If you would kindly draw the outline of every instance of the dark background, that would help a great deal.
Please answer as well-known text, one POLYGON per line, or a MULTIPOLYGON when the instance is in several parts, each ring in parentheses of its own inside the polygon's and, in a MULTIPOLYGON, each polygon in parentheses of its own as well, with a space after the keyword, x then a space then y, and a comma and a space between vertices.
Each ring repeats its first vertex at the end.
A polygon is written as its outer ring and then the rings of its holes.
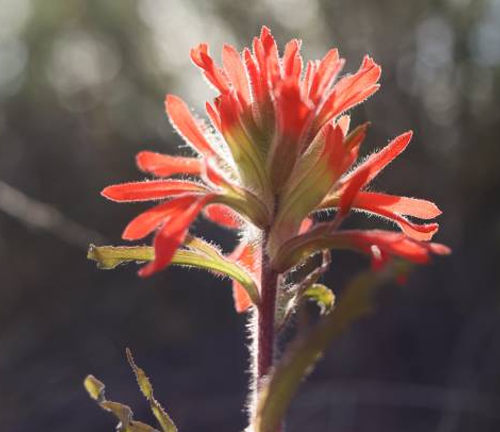
MULTIPOLYGON (((334 343, 295 401, 289 431, 392 431, 479 432, 500 430, 500 142, 500 0, 352 0, 348 1, 302 0, 136 0, 0 0, 0 423, 4 432, 112 431, 115 421, 90 401, 81 385, 86 374, 93 373, 108 385, 108 397, 132 405, 138 419, 151 419, 124 358, 124 347, 129 346, 156 386, 157 397, 165 404, 182 431, 241 431, 247 378, 245 318, 234 313, 229 283, 195 271, 172 269, 145 281, 137 278, 135 265, 110 272, 99 271, 85 258, 87 243, 118 244, 124 224, 145 206, 111 204, 98 195, 104 185, 144 177, 134 169, 134 154, 143 148, 175 153, 181 144, 162 112, 166 92, 179 94, 202 115, 203 102, 214 95, 189 60, 189 48, 208 40, 218 60, 223 41, 243 48, 265 23, 271 27, 281 47, 292 37, 302 38, 305 59, 319 58, 334 45, 347 60, 346 73, 357 69, 364 53, 369 53, 383 66, 382 89, 353 114, 356 121, 368 119, 373 123, 364 151, 370 151, 409 128, 417 133, 409 149, 376 181, 379 190, 432 199, 444 210, 437 240, 452 246, 454 253, 414 272, 406 286, 386 288, 374 316, 360 322, 334 343)), ((333 270, 324 281, 334 289, 369 263, 360 256, 334 253, 333 270)), ((205 222, 197 222, 196 230, 230 247, 235 239, 205 222)))

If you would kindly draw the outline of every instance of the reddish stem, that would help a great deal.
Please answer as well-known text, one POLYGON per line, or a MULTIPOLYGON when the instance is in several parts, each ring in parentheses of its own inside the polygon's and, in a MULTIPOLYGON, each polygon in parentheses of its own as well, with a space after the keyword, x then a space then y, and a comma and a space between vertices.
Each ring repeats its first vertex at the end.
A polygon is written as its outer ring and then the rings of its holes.
MULTIPOLYGON (((262 385, 263 378, 268 375, 273 365, 275 354, 275 321, 276 301, 278 285, 278 273, 271 268, 269 258, 266 252, 269 232, 265 230, 262 240, 261 265, 261 302, 257 311, 257 327, 254 336, 256 339, 256 366, 255 387, 254 391, 258 392, 262 385)), ((283 432, 283 426, 281 423, 274 432, 283 432)), ((257 393, 253 395, 256 397, 257 393)))
POLYGON ((258 389, 262 378, 268 374, 273 363, 274 355, 274 347, 275 331, 274 327, 278 274, 269 265, 269 260, 265 251, 266 241, 263 241, 261 280, 261 303, 258 310, 257 331, 257 376, 256 382, 258 389))

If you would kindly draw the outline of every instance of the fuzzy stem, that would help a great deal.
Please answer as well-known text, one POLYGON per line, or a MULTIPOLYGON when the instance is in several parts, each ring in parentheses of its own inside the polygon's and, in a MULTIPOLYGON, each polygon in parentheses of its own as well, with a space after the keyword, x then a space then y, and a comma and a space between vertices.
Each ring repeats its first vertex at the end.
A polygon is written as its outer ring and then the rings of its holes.
MULTIPOLYGON (((254 407, 257 399, 257 395, 262 386, 263 381, 270 371, 273 365, 275 354, 275 322, 276 300, 278 289, 279 274, 271 268, 269 258, 266 252, 269 234, 269 231, 264 231, 261 242, 261 301, 256 313, 256 318, 253 325, 254 351, 253 403, 254 407)), ((280 425, 275 432, 282 432, 283 428, 280 425)))
POLYGON ((270 268, 268 258, 265 252, 267 238, 264 238, 262 249, 261 292, 261 303, 258 310, 257 329, 257 372, 256 381, 258 388, 262 379, 268 374, 273 363, 274 355, 274 343, 275 333, 274 326, 278 275, 274 270, 270 268))

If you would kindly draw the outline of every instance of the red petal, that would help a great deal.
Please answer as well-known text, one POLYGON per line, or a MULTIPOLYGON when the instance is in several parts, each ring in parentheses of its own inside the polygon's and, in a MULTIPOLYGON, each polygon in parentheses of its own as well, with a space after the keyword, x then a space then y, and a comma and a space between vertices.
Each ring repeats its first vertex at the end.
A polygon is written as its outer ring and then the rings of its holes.
POLYGON ((323 98, 325 93, 331 85, 335 78, 342 68, 344 63, 343 59, 339 59, 338 51, 337 49, 333 49, 328 52, 320 63, 314 76, 309 93, 310 99, 316 104, 323 98))
POLYGON ((247 106, 250 102, 249 85, 244 66, 240 56, 236 49, 230 45, 224 45, 222 55, 222 59, 225 71, 228 76, 240 99, 240 101, 244 102, 247 106))
POLYGON ((137 182, 133 182, 109 186, 104 189, 101 193, 104 197, 114 201, 123 202, 144 201, 160 199, 188 193, 206 193, 208 189, 201 185, 193 182, 177 180, 156 180, 158 181, 137 182))
POLYGON ((342 182, 345 185, 349 183, 354 175, 361 170, 369 169, 370 173, 365 182, 364 186, 368 185, 385 167, 401 153, 405 150, 410 141, 413 133, 409 131, 397 137, 381 150, 371 155, 353 171, 344 178, 342 182))
POLYGON ((263 26, 261 32, 259 39, 254 39, 254 53, 257 59, 261 73, 265 81, 266 86, 267 88, 269 83, 274 85, 280 77, 280 63, 276 41, 267 27, 263 26))
POLYGON ((260 72, 256 61, 254 57, 248 48, 243 51, 243 55, 245 62, 245 64, 249 78, 253 97, 257 104, 261 104, 266 98, 267 88, 260 72))
POLYGON ((205 103, 206 111, 212 123, 212 124, 217 131, 221 132, 221 123, 220 116, 217 110, 208 102, 205 103))
POLYGON ((434 235, 439 229, 439 224, 435 223, 425 224, 416 224, 409 221, 405 218, 395 213, 389 213, 383 214, 380 210, 377 214, 394 221, 406 235, 416 240, 425 241, 431 240, 434 235))
POLYGON ((347 98, 349 92, 351 96, 377 83, 381 74, 381 67, 375 63, 371 57, 365 56, 359 70, 354 75, 346 76, 337 83, 335 87, 339 94, 342 94, 344 100, 347 98))
POLYGON ((290 79, 281 82, 275 92, 276 107, 279 132, 280 136, 284 135, 295 138, 297 142, 302 132, 311 112, 311 108, 303 100, 300 89, 297 83, 290 79))
POLYGON ((423 219, 432 219, 438 216, 443 212, 433 203, 426 200, 404 197, 372 192, 360 192, 355 199, 354 206, 360 208, 365 208, 370 205, 403 215, 411 216, 423 219))
POLYGON ((317 67, 315 63, 312 61, 308 61, 307 64, 304 78, 302 84, 305 94, 309 94, 310 88, 316 72, 317 67))
POLYGON ((376 214, 393 221, 397 224, 406 235, 417 240, 423 241, 427 241, 431 240, 434 234, 438 231, 439 227, 438 223, 424 224, 420 225, 411 222, 399 214, 389 211, 383 208, 379 208, 375 205, 367 205, 363 207, 354 206, 370 213, 376 214))
POLYGON ((204 135, 196 121, 193 117, 187 105, 178 97, 171 95, 167 95, 165 103, 166 111, 173 126, 188 144, 192 145, 195 150, 202 155, 207 156, 214 156, 216 153, 204 135))
POLYGON ((200 196, 184 196, 156 206, 142 213, 131 221, 127 226, 122 234, 122 238, 126 240, 137 240, 145 237, 155 230, 158 226, 172 218, 178 217, 178 214, 183 212, 195 202, 199 200, 200 196))
POLYGON ((227 136, 234 132, 234 128, 243 129, 241 118, 241 114, 238 102, 233 95, 225 95, 220 98, 219 112, 221 120, 221 129, 223 134, 227 141, 228 140, 227 136))
POLYGON ((318 116, 318 129, 323 124, 343 112, 362 102, 372 94, 378 90, 379 86, 377 83, 380 77, 381 69, 370 57, 366 56, 360 68, 357 73, 342 78, 334 87, 330 95, 325 102, 318 116))
POLYGON ((404 214, 415 216, 415 213, 425 215, 427 219, 430 214, 440 214, 439 209, 429 202, 423 200, 407 199, 383 194, 364 192, 358 192, 364 183, 366 178, 369 173, 370 167, 368 167, 352 178, 341 197, 339 206, 341 215, 345 215, 351 207, 372 213, 393 221, 398 225, 405 234, 417 240, 424 241, 430 240, 440 227, 437 223, 419 225, 411 222, 394 210, 399 208, 394 202, 398 203, 398 198, 401 198, 402 206, 399 210, 408 210, 404 214), (416 210, 415 206, 419 204, 419 202, 423 202, 424 208, 416 210), (429 210, 433 211, 433 213, 426 212, 425 207, 429 210), (407 205, 404 206, 405 200, 407 205))
POLYGON ((297 82, 299 81, 302 70, 302 58, 299 53, 301 44, 300 40, 294 39, 287 43, 285 47, 283 58, 283 62, 284 76, 293 78, 297 82))
POLYGON ((280 62, 276 43, 268 28, 263 27, 259 38, 254 38, 253 43, 253 57, 248 50, 243 51, 245 61, 249 75, 253 94, 258 107, 256 115, 256 120, 266 122, 260 118, 268 115, 266 111, 272 111, 270 91, 280 79, 280 62))
POLYGON ((209 182, 217 186, 222 186, 227 183, 223 175, 219 172, 216 164, 213 159, 206 159, 205 161, 203 174, 205 181, 209 182))
POLYGON ((344 135, 341 127, 333 124, 327 124, 323 130, 325 131, 325 148, 323 157, 327 157, 329 162, 328 162, 332 176, 335 181, 343 174, 346 168, 346 159, 349 155, 344 144, 344 135))
POLYGON ((349 129, 350 123, 350 116, 348 115, 343 115, 337 120, 336 125, 340 127, 341 128, 344 135, 345 137, 347 134, 349 129))
POLYGON ((241 222, 237 215, 231 209, 224 205, 213 204, 207 207, 204 212, 205 216, 210 220, 224 227, 231 229, 237 229, 241 228, 241 222))
POLYGON ((383 253, 401 257, 415 263, 426 263, 429 259, 429 253, 445 255, 450 253, 450 249, 445 246, 440 244, 420 242, 410 238, 403 234, 395 232, 378 230, 354 231, 340 231, 331 235, 338 240, 339 244, 343 244, 347 247, 353 248, 370 255, 372 254, 372 247, 375 246, 383 253))
POLYGON ((208 46, 206 43, 202 43, 197 47, 191 50, 191 58, 196 65, 202 69, 203 69, 205 77, 222 93, 227 93, 229 90, 228 83, 226 78, 221 70, 215 66, 213 59, 209 56, 208 51, 208 46))
MULTIPOLYGON (((240 243, 230 256, 231 259, 249 270, 251 274, 255 274, 258 270, 259 264, 258 260, 256 256, 254 246, 247 243, 240 243)), ((241 284, 233 280, 233 296, 235 304, 235 308, 238 313, 244 312, 253 304, 247 292, 241 284)))
POLYGON ((239 282, 233 281, 233 297, 235 306, 235 310, 239 313, 242 313, 249 309, 252 304, 253 304, 251 299, 245 289, 239 282))
POLYGON ((441 255, 447 255, 451 254, 451 249, 445 245, 438 243, 427 243, 427 246, 430 252, 434 254, 441 255))
POLYGON ((137 166, 141 171, 151 173, 159 177, 168 177, 177 174, 187 174, 198 175, 201 173, 202 165, 200 160, 195 158, 173 156, 147 151, 143 151, 137 154, 136 159, 137 166))
POLYGON ((363 170, 359 170, 350 180, 342 194, 340 198, 339 209, 339 215, 343 217, 348 214, 360 190, 365 183, 370 173, 369 167, 363 170))
POLYGON ((158 232, 154 240, 155 260, 140 269, 139 276, 146 277, 151 275, 165 268, 171 261, 178 247, 183 243, 188 232, 189 227, 209 200, 213 198, 213 195, 207 195, 194 202, 193 204, 182 211, 169 218, 165 224, 158 232))

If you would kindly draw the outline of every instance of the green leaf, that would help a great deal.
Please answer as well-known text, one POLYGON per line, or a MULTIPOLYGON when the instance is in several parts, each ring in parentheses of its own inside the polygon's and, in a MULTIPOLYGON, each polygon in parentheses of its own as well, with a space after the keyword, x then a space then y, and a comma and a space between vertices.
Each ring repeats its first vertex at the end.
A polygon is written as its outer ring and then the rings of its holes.
POLYGON ((335 296, 333 292, 329 288, 322 284, 314 284, 306 290, 303 294, 305 298, 315 301, 319 306, 322 314, 326 314, 330 312, 333 308, 335 301, 335 296))
POLYGON ((120 422, 117 426, 117 430, 123 432, 159 432, 158 430, 144 423, 133 420, 133 414, 131 409, 126 405, 116 402, 106 400, 104 393, 105 389, 105 385, 92 375, 88 375, 84 381, 84 386, 92 399, 96 401, 102 409, 113 414, 120 422))
POLYGON ((87 391, 93 400, 100 401, 104 400, 104 393, 105 385, 95 377, 89 374, 84 381, 84 386, 87 391))
POLYGON ((162 428, 163 432, 177 432, 177 428, 170 417, 159 403, 154 397, 153 388, 149 379, 146 375, 143 369, 139 368, 135 363, 131 352, 127 347, 126 352, 128 361, 136 377, 139 387, 141 391, 148 401, 152 411, 162 428))
POLYGON ((219 248, 213 245, 206 241, 201 238, 188 235, 183 245, 195 252, 203 253, 209 257, 216 259, 224 259, 223 255, 219 248))
MULTIPOLYGON (((240 283, 246 290, 255 305, 260 303, 260 295, 256 283, 243 267, 223 256, 218 249, 206 242, 197 238, 191 237, 187 239, 186 246, 190 249, 180 249, 176 251, 171 263, 177 265, 188 267, 193 267, 210 271, 216 274, 226 276, 240 283)), ((155 256, 154 248, 147 246, 121 247, 109 246, 100 246, 90 245, 87 258, 96 261, 99 268, 104 269, 111 269, 115 268, 119 265, 132 262, 141 262, 154 260, 155 256)))
POLYGON ((325 316, 311 331, 292 342, 259 394, 256 415, 254 421, 255 432, 274 432, 281 422, 294 394, 302 380, 308 373, 330 343, 341 334, 355 321, 371 312, 373 308, 372 299, 376 288, 388 280, 398 276, 401 271, 407 271, 408 267, 394 266, 383 272, 377 273, 366 272, 354 279, 344 291, 333 312, 325 316))
POLYGON ((90 243, 88 251, 87 258, 96 262, 99 269, 113 269, 122 264, 133 262, 140 263, 154 260, 155 255, 153 247, 147 246, 136 246, 128 247, 122 246, 118 247, 112 246, 102 246, 98 247, 90 243))

